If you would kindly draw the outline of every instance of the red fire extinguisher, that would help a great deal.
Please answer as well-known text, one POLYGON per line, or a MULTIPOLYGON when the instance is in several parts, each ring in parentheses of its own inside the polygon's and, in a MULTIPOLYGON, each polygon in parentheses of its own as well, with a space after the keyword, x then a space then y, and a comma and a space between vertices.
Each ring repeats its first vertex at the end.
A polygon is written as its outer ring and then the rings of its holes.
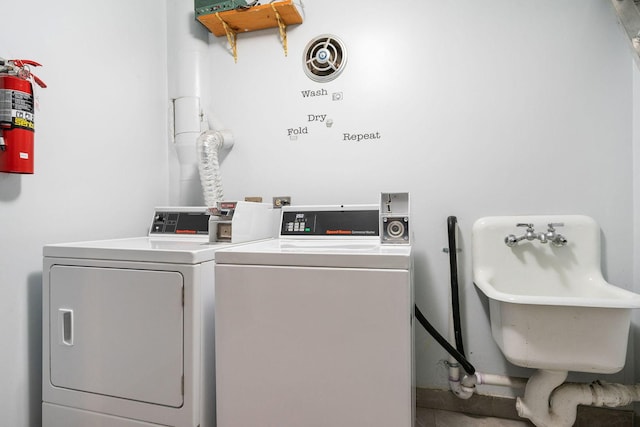
POLYGON ((34 98, 32 80, 43 88, 47 86, 38 78, 30 72, 29 66, 40 66, 36 62, 28 60, 5 60, 0 57, 0 172, 32 174, 34 170, 34 134, 35 130, 34 121, 34 98))

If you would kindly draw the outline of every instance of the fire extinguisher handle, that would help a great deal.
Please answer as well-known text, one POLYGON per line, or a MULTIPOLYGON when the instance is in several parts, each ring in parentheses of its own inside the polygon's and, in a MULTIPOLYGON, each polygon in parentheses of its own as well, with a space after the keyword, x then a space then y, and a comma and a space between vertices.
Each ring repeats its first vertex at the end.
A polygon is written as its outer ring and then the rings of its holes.
POLYGON ((47 86, 42 80, 35 75, 36 74, 31 73, 31 75, 36 83, 41 87, 44 88, 48 87, 47 86))
MULTIPOLYGON (((14 59, 13 61, 16 66, 23 68, 27 65, 36 66, 41 66, 41 64, 35 61, 26 59, 14 59)), ((38 85, 43 88, 46 88, 47 86, 43 81, 34 74, 29 71, 29 74, 38 85)))
POLYGON ((15 65, 19 67, 23 67, 24 65, 41 66, 41 64, 37 62, 32 60, 22 59, 14 59, 13 61, 15 65))

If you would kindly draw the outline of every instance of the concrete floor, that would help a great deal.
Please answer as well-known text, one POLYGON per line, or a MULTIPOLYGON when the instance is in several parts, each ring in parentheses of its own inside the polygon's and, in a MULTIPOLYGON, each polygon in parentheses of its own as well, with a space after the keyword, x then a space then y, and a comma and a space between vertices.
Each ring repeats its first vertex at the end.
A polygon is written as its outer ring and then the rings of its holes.
POLYGON ((415 427, 530 427, 533 425, 526 421, 520 421, 496 418, 492 417, 475 416, 461 413, 442 410, 422 408, 416 408, 416 418, 415 427))

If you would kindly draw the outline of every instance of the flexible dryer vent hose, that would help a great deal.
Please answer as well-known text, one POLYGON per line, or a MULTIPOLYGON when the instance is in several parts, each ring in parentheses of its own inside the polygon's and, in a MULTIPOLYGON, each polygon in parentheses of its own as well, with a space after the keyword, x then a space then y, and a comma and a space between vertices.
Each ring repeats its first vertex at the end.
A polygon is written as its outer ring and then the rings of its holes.
POLYGON ((204 200, 207 207, 215 207, 217 202, 224 199, 218 156, 219 151, 224 143, 224 137, 221 132, 209 130, 202 133, 197 140, 198 168, 203 191, 204 200))

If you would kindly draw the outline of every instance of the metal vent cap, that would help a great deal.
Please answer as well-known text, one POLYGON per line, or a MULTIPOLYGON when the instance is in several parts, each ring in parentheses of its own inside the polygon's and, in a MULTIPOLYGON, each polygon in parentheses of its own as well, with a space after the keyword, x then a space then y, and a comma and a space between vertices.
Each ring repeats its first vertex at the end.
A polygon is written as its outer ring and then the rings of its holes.
POLYGON ((331 81, 338 77, 342 72, 346 64, 347 56, 346 48, 341 40, 333 35, 323 34, 312 39, 307 45, 304 50, 303 61, 303 68, 307 76, 312 80, 319 82, 326 82, 331 81))

